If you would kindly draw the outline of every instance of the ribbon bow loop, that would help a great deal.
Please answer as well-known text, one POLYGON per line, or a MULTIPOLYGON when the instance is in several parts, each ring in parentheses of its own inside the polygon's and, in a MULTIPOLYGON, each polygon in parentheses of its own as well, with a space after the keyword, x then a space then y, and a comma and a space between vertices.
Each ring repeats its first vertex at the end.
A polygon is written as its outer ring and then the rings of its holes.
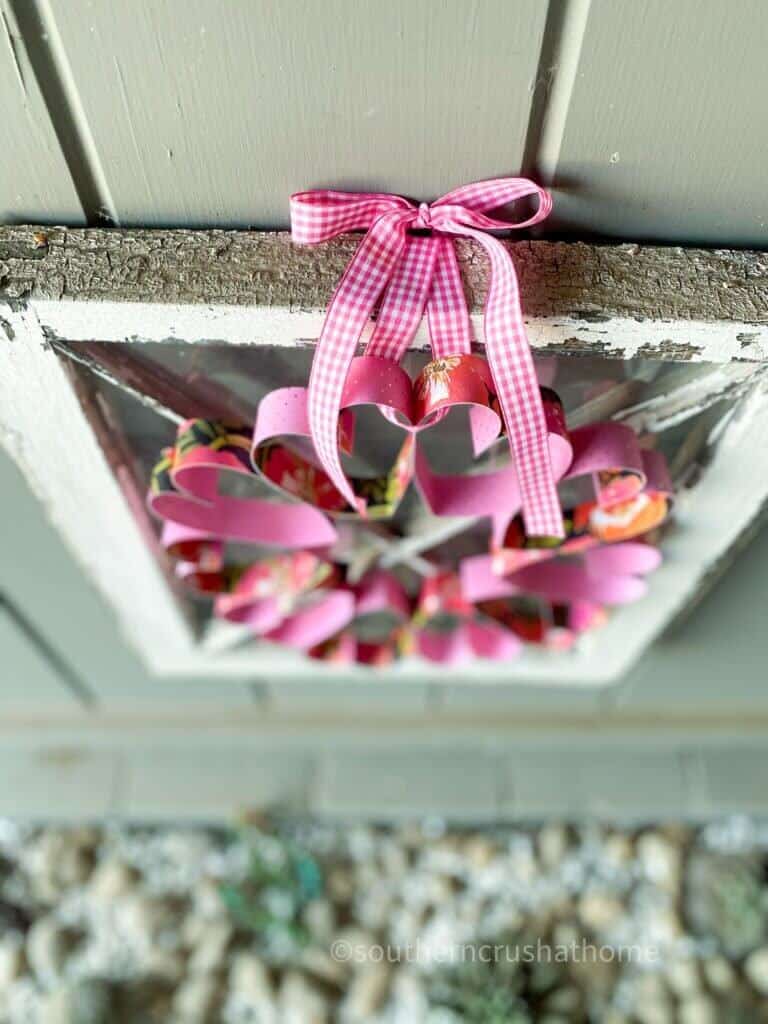
POLYGON ((521 222, 501 221, 494 221, 500 229, 508 228, 518 229, 546 219, 552 208, 552 199, 549 192, 529 179, 521 178, 501 178, 464 185, 444 195, 433 203, 433 208, 451 206, 480 214, 499 209, 520 199, 536 196, 538 200, 538 208, 531 218, 521 222))
POLYGON ((327 190, 314 190, 294 194, 290 200, 291 232, 293 243, 312 246, 346 233, 369 230, 386 214, 401 212, 405 221, 410 213, 415 216, 416 208, 407 200, 399 196, 380 193, 352 193, 327 190))

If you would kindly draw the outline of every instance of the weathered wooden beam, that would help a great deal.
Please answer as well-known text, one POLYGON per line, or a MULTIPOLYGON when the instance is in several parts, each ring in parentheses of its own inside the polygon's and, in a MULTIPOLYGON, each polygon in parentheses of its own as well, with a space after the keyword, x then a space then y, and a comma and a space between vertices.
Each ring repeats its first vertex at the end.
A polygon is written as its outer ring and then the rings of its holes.
MULTIPOLYGON (((286 232, 179 231, 0 227, 0 303, 29 302, 37 306, 44 333, 89 341, 81 314, 67 303, 89 304, 90 340, 145 340, 226 341, 287 344, 316 337, 326 304, 359 239, 351 235, 314 248, 294 246, 286 232)), ((507 242, 518 271, 533 346, 545 351, 683 360, 762 361, 768 357, 768 254, 759 252, 533 241, 507 242)), ((486 259, 473 243, 458 241, 459 262, 471 312, 479 329, 488 283, 486 259)))

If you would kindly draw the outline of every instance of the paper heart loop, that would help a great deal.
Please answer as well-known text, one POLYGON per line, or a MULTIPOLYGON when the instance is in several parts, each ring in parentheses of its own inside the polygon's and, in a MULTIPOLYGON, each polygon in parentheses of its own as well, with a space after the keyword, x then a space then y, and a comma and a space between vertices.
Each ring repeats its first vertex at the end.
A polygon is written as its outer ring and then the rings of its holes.
POLYGON ((378 477, 350 477, 349 482, 356 499, 354 508, 342 497, 319 462, 312 446, 308 409, 308 389, 296 387, 279 389, 265 396, 258 409, 250 454, 254 468, 270 483, 290 498, 302 500, 333 516, 357 516, 356 507, 365 502, 369 518, 391 517, 413 477, 413 438, 424 430, 435 428, 451 408, 467 407, 474 452, 481 455, 500 436, 502 423, 492 404, 494 397, 493 385, 486 361, 472 354, 435 360, 426 366, 413 384, 401 366, 381 357, 366 355, 353 359, 345 385, 339 428, 339 447, 348 455, 353 453, 355 430, 355 410, 363 405, 374 406, 407 435, 392 466, 378 477))
POLYGON ((410 603, 401 585, 393 575, 380 570, 372 572, 355 585, 346 584, 338 568, 307 552, 260 561, 243 573, 230 592, 219 595, 215 604, 215 613, 220 617, 248 626, 263 639, 319 656, 319 647, 335 643, 336 638, 351 631, 362 635, 362 642, 386 642, 406 621, 410 612, 410 603))
POLYGON ((221 485, 227 477, 253 479, 249 456, 250 439, 246 433, 208 420, 189 420, 180 425, 174 447, 166 450, 152 472, 147 504, 155 515, 180 527, 197 532, 197 540, 203 540, 207 536, 215 540, 230 539, 268 547, 296 548, 328 546, 336 540, 336 531, 326 517, 317 509, 305 504, 276 508, 274 503, 261 498, 233 496, 222 492, 221 485))
POLYGON ((426 579, 422 586, 412 624, 411 642, 415 651, 429 661, 450 665, 464 664, 478 658, 490 660, 508 660, 518 655, 522 646, 518 638, 501 624, 481 615, 467 596, 458 575, 445 572, 426 579))
MULTIPOLYGON (((418 454, 416 464, 416 472, 419 488, 432 512, 437 515, 478 518, 490 518, 492 523, 492 544, 498 546, 510 521, 521 510, 522 498, 518 473, 514 462, 494 471, 472 472, 462 475, 444 475, 433 472, 425 458, 418 454)), ((563 477, 572 463, 572 445, 566 426, 562 404, 555 392, 547 388, 540 389, 549 449, 549 462, 556 481, 563 477)))
POLYGON ((647 544, 631 542, 585 551, 578 561, 556 562, 552 560, 526 566, 504 577, 498 576, 491 556, 474 556, 463 560, 460 572, 461 583, 468 600, 475 602, 532 594, 538 595, 548 601, 558 604, 585 602, 593 604, 619 605, 633 602, 647 593, 644 577, 659 566, 661 558, 656 549, 647 544))
POLYGON ((672 487, 664 457, 659 451, 640 449, 630 428, 619 424, 600 424, 573 432, 575 459, 564 479, 588 476, 593 484, 593 496, 581 501, 565 512, 566 535, 565 541, 532 542, 526 537, 519 517, 508 523, 501 540, 492 542, 493 565, 495 573, 505 576, 531 565, 568 556, 577 556, 606 544, 619 544, 650 534, 664 523, 670 512, 672 487))
POLYGON ((501 436, 503 425, 499 413, 494 407, 496 393, 492 375, 485 359, 472 353, 435 359, 426 365, 419 374, 414 384, 414 408, 412 420, 420 430, 438 423, 452 408, 466 407, 468 411, 470 433, 474 455, 481 455, 501 436))
MULTIPOLYGON (((273 391, 262 399, 257 414, 251 448, 252 466, 272 485, 288 496, 308 503, 332 516, 356 516, 357 512, 337 490, 320 464, 313 447, 308 416, 308 392, 306 388, 293 387, 273 391)), ((409 422, 413 405, 410 378, 397 364, 381 358, 365 356, 353 360, 346 384, 338 432, 340 448, 349 455, 353 451, 355 428, 354 410, 360 406, 369 405, 386 409, 393 416, 409 422)), ((383 518, 392 514, 411 480, 411 446, 407 438, 392 467, 379 476, 354 478, 350 483, 355 495, 355 504, 366 502, 371 518, 383 518)))

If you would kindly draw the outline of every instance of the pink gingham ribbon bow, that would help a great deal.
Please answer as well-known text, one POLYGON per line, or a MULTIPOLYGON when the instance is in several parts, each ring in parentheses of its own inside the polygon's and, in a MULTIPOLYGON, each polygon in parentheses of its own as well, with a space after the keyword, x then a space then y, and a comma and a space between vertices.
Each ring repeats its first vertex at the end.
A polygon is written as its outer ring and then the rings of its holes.
POLYGON ((333 294, 317 346, 308 388, 308 419, 319 460, 338 491, 364 514, 342 469, 338 447, 338 420, 346 378, 361 335, 381 294, 392 279, 381 314, 388 322, 377 324, 377 335, 385 327, 388 351, 399 358, 417 326, 424 304, 413 317, 420 298, 427 297, 430 329, 445 356, 446 338, 459 352, 468 350, 470 334, 469 319, 450 236, 471 236, 485 249, 490 261, 490 280, 484 316, 486 354, 497 392, 520 485, 524 523, 529 536, 564 536, 561 510, 549 454, 548 435, 539 388, 522 317, 518 282, 513 262, 507 248, 487 231, 525 228, 545 219, 553 206, 549 192, 524 178, 500 178, 462 186, 431 203, 417 206, 398 195, 312 190, 291 196, 292 239, 299 244, 319 244, 349 231, 368 230, 333 294), (529 219, 513 223, 488 217, 484 213, 528 196, 538 196, 538 209, 529 219), (408 233, 409 229, 431 229, 430 245, 408 233))

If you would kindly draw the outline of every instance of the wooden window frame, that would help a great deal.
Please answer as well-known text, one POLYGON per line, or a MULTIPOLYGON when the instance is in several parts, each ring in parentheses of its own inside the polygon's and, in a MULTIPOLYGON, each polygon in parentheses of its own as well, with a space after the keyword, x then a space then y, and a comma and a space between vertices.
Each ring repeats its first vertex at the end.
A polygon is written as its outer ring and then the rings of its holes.
MULTIPOLYGON (((115 610, 126 636, 154 674, 305 681, 310 677, 374 680, 368 670, 305 663, 279 650, 229 650, 216 629, 200 644, 164 567, 137 488, 102 408, 81 390, 75 375, 55 351, 57 343, 80 341, 312 345, 318 335, 329 296, 357 242, 351 237, 313 249, 294 247, 286 233, 0 227, 0 437, 90 579, 115 610)), ((768 255, 756 252, 533 241, 508 243, 520 274, 531 344, 539 352, 624 358, 640 357, 719 364, 706 386, 741 396, 705 474, 676 504, 676 525, 664 542, 665 564, 652 576, 649 598, 614 613, 607 625, 567 655, 531 650, 507 665, 482 663, 446 672, 417 661, 396 666, 389 675, 400 680, 599 685, 618 680, 674 618, 684 612, 716 577, 755 527, 768 495, 768 255)), ((484 262, 468 244, 459 243, 459 257, 477 338, 482 338, 482 307, 487 284, 484 262)), ((413 347, 424 348, 428 339, 420 332, 413 347)))

